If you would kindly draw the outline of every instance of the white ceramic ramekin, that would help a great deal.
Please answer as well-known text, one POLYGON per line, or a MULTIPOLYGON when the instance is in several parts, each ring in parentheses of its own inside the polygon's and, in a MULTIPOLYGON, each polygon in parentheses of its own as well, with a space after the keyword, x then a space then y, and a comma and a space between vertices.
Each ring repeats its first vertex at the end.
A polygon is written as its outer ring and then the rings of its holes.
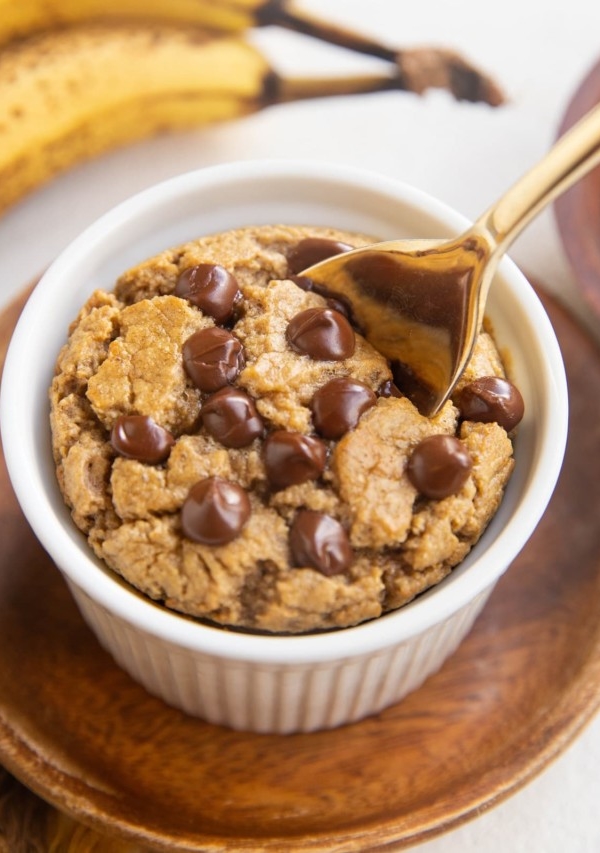
POLYGON ((17 497, 32 528, 65 577, 85 619, 105 647, 131 676, 165 701, 207 721, 245 730, 283 733, 321 729, 355 721, 399 701, 438 669, 465 636, 500 576, 523 547, 545 509, 560 470, 567 431, 567 392, 560 352, 548 318, 528 282, 509 260, 502 261, 487 307, 500 346, 509 353, 515 380, 525 399, 526 411, 516 443, 516 467, 499 511, 470 555, 445 581, 400 610, 363 625, 326 634, 292 637, 252 635, 209 627, 169 611, 141 596, 97 561, 72 521, 57 487, 50 446, 48 394, 54 363, 69 324, 90 292, 96 287, 111 288, 119 272, 159 251, 204 234, 255 224, 313 224, 365 232, 384 240, 404 236, 441 237, 458 233, 468 224, 464 218, 423 193, 383 176, 312 162, 268 161, 230 164, 183 175, 140 194, 109 212, 74 241, 47 271, 28 302, 12 339, 4 372, 1 400, 1 424, 6 460, 17 497))

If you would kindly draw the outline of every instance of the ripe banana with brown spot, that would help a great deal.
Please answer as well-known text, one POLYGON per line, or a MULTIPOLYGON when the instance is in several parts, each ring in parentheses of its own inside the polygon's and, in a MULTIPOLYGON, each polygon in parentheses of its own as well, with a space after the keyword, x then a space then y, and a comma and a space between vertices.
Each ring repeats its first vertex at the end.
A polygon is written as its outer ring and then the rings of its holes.
POLYGON ((114 24, 118 22, 163 23, 196 27, 215 33, 240 33, 250 28, 275 24, 348 49, 388 61, 396 67, 401 88, 419 93, 431 87, 448 89, 458 100, 481 101, 496 106, 504 101, 503 93, 494 81, 454 51, 429 47, 404 50, 392 45, 386 45, 364 34, 330 22, 304 8, 298 0, 0 0, 0 46, 42 31, 101 22, 114 24))
POLYGON ((190 33, 178 28, 121 26, 66 29, 31 39, 0 52, 0 208, 5 207, 52 176, 75 163, 122 144, 165 130, 185 128, 239 116, 265 105, 272 75, 265 58, 253 47, 237 36, 216 38, 196 30, 190 33))
POLYGON ((76 163, 122 145, 164 131, 172 131, 232 119, 274 103, 307 98, 399 88, 398 75, 387 71, 347 77, 279 78, 260 52, 239 36, 217 37, 201 30, 159 25, 103 25, 69 28, 39 35, 0 50, 0 212, 30 191, 76 163))
POLYGON ((422 91, 430 85, 447 88, 458 98, 480 99, 497 104, 497 91, 488 79, 452 53, 433 50, 392 51, 360 36, 323 23, 316 17, 298 16, 288 0, 121 0, 119 7, 122 19, 143 14, 158 17, 168 14, 187 24, 134 23, 74 25, 75 20, 116 13, 116 5, 99 0, 0 0, 0 34, 18 33, 48 25, 70 24, 5 44, 0 53, 0 212, 30 191, 76 163, 123 144, 166 130, 177 130, 236 117, 273 103, 301 98, 395 89, 422 91), (239 35, 215 35, 215 30, 242 29, 253 23, 266 23, 275 19, 286 26, 390 60, 388 71, 341 78, 282 79, 274 72, 260 52, 239 35), (210 30, 197 26, 198 21, 211 25, 210 30))

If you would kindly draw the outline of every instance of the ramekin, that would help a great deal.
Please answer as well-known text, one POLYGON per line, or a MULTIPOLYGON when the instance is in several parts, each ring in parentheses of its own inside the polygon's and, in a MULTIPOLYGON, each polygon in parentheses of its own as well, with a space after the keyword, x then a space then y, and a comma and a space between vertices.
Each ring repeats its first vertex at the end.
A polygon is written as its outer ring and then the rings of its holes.
POLYGON ((64 576, 85 620, 103 645, 135 680, 168 703, 212 723, 255 732, 286 733, 324 729, 354 722, 398 702, 441 666, 468 632, 501 575, 524 546, 546 508, 560 471, 567 434, 567 391, 561 353, 547 315, 528 281, 508 258, 501 263, 487 305, 499 346, 509 356, 512 373, 525 401, 526 413, 515 444, 516 467, 499 510, 473 551, 447 579, 399 610, 359 626, 322 634, 295 636, 254 635, 211 627, 170 611, 142 596, 97 561, 71 519, 57 486, 51 451, 48 393, 55 361, 69 325, 91 291, 99 286, 110 290, 121 271, 160 251, 202 235, 242 226, 266 224, 323 225, 368 233, 381 240, 412 236, 431 238, 455 235, 469 225, 465 217, 416 189, 378 174, 322 163, 294 161, 257 161, 228 164, 192 172, 160 184, 119 205, 86 230, 52 264, 30 297, 11 340, 3 377, 0 411, 3 444, 10 477, 23 511, 38 538, 64 576))

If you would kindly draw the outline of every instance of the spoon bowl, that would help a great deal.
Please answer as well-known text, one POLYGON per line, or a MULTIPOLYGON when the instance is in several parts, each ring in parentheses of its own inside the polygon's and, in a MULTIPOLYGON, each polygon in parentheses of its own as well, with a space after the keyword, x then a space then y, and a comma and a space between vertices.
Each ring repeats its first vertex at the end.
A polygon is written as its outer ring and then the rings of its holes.
POLYGON ((383 242, 335 255, 303 270, 301 276, 309 278, 320 292, 341 299, 367 340, 391 362, 396 385, 426 417, 435 415, 451 395, 469 360, 484 317, 487 296, 499 261, 512 242, 541 210, 600 162, 600 105, 590 112, 499 200, 459 237, 444 241, 414 239, 383 242))
POLYGON ((426 415, 434 415, 447 399, 467 363, 482 319, 484 304, 482 295, 489 287, 495 268, 488 263, 491 247, 485 237, 473 234, 469 239, 461 238, 451 241, 424 240, 388 241, 337 255, 304 271, 302 275, 310 278, 320 291, 334 295, 345 303, 361 332, 391 363, 396 386, 426 415))

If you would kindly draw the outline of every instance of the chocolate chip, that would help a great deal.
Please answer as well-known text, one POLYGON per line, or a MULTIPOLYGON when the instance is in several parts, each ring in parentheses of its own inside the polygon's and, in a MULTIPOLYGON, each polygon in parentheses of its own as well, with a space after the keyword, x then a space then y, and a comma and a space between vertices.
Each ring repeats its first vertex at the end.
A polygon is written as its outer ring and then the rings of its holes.
POLYGON ((496 422, 509 433, 521 420, 524 413, 524 401, 519 391, 512 383, 505 379, 493 376, 479 378, 465 386, 458 395, 457 404, 463 419, 481 422, 496 422))
POLYGON ((290 529, 289 540, 293 563, 297 567, 310 567, 316 569, 326 576, 331 576, 343 573, 352 565, 353 555, 346 531, 337 520, 325 514, 308 510, 302 510, 297 513, 290 529))
POLYGON ((200 330, 191 335, 185 342, 183 346, 183 357, 185 369, 194 383, 200 390, 208 392, 215 391, 234 381, 244 366, 245 362, 242 344, 236 337, 226 330, 214 327, 200 330))
POLYGON ((377 403, 377 397, 370 387, 360 381, 349 378, 334 378, 316 391, 311 402, 311 406, 315 428, 323 437, 331 439, 338 439, 345 433, 356 426, 363 413, 377 403))
POLYGON ((202 544, 214 546, 224 545, 236 538, 250 517, 251 507, 247 493, 239 485, 219 477, 211 477, 198 482, 190 489, 181 511, 181 522, 184 535, 191 540, 202 544))
POLYGON ((238 448, 247 446, 256 438, 264 435, 264 424, 256 409, 254 402, 245 392, 236 388, 223 388, 210 396, 204 403, 201 410, 202 421, 208 432, 224 446, 232 448, 238 448))
POLYGON ((435 435, 424 439, 415 446, 409 459, 406 470, 409 479, 416 489, 427 498, 442 499, 459 491, 466 481, 472 469, 472 459, 464 444, 454 436, 444 435, 435 435))
POLYGON ((184 270, 180 275, 174 290, 174 294, 189 301, 215 320, 219 324, 225 323, 232 315, 235 303, 240 299, 241 295, 236 278, 222 266, 214 264, 202 263, 184 270))
POLYGON ((309 356, 314 359, 336 361, 343 360, 350 357, 353 353, 355 348, 355 333, 344 315, 330 308, 315 307, 305 310, 295 315, 289 322, 286 333, 288 342, 295 351, 309 356))
POLYGON ((174 442, 174 438, 169 431, 159 425, 150 416, 137 415, 119 416, 112 429, 111 434, 111 443, 113 448, 119 455, 149 464, 156 464, 164 461, 169 455, 174 442))
POLYGON ((311 277, 296 275, 289 275, 288 279, 293 282, 299 287, 306 292, 314 291, 325 298, 327 306, 343 315, 358 332, 362 333, 361 325, 355 318, 350 301, 346 297, 339 293, 334 295, 324 287, 317 284, 311 277))
POLYGON ((272 487, 279 489, 317 479, 323 471, 326 463, 327 451, 325 445, 317 438, 283 430, 279 430, 270 434, 264 444, 264 459, 267 476, 272 487))
POLYGON ((297 274, 319 262, 328 258, 351 250, 354 248, 348 244, 330 239, 318 238, 307 238, 300 241, 288 255, 288 268, 291 274, 297 274))

